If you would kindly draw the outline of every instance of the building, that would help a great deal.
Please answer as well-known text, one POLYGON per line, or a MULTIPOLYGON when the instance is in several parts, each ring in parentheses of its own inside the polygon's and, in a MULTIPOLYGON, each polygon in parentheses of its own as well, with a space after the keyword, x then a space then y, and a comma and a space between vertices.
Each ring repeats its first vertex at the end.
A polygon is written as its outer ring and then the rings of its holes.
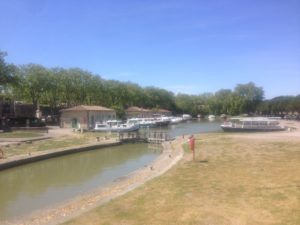
POLYGON ((95 127, 95 123, 98 122, 102 123, 108 120, 111 120, 116 119, 116 112, 112 109, 100 106, 91 106, 81 105, 75 107, 61 110, 60 124, 62 128, 90 129, 95 127))
POLYGON ((44 124, 40 123, 39 119, 37 116, 35 108, 33 104, 27 104, 6 99, 0 99, 0 130, 2 126, 3 127, 29 127, 44 126, 44 124))
POLYGON ((36 111, 33 104, 28 104, 12 101, 0 101, 0 115, 2 119, 4 117, 9 119, 18 118, 36 118, 36 111))
POLYGON ((164 109, 152 109, 152 113, 156 115, 168 116, 172 116, 172 112, 168 110, 164 109))
POLYGON ((125 110, 125 115, 127 119, 132 118, 148 118, 153 116, 153 112, 150 110, 142 108, 136 107, 129 107, 129 108, 125 110))

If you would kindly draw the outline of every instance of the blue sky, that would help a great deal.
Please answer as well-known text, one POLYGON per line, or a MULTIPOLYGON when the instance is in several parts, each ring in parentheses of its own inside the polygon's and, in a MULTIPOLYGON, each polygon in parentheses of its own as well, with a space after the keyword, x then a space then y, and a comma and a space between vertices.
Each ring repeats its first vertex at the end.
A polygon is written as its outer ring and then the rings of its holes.
POLYGON ((133 82, 143 86, 154 86, 164 88, 175 93, 200 94, 206 92, 214 92, 222 88, 233 89, 237 84, 251 81, 264 88, 266 99, 281 95, 300 95, 300 0, 292 0, 168 0, 72 0, 0 0, 0 50, 8 52, 6 61, 17 64, 37 63, 49 67, 78 67, 100 75, 104 78, 133 82))

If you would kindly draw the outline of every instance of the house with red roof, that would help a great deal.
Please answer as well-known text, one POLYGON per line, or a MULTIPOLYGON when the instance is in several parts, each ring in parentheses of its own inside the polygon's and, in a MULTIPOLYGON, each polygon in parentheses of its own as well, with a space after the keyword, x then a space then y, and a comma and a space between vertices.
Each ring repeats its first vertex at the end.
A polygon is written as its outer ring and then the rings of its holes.
POLYGON ((153 116, 153 112, 151 110, 138 107, 134 106, 133 107, 129 107, 129 108, 125 110, 125 115, 127 119, 132 118, 148 118, 153 116))
POLYGON ((132 118, 148 118, 159 115, 162 116, 171 116, 172 114, 172 112, 168 110, 164 109, 148 109, 132 106, 134 107, 129 107, 129 108, 125 110, 125 114, 127 119, 132 118))
POLYGON ((95 127, 95 123, 98 122, 103 123, 108 120, 115 120, 116 118, 116 114, 115 110, 101 106, 96 106, 80 105, 78 106, 61 110, 60 125, 62 128, 89 129, 93 128, 95 127))

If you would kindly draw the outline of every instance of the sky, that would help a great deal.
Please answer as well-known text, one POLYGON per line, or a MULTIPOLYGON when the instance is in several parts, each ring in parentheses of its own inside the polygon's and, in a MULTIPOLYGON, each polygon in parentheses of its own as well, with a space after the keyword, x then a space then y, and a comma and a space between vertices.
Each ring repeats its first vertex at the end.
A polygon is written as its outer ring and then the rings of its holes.
POLYGON ((152 86, 166 89, 175 93, 198 94, 217 91, 221 89, 233 89, 238 84, 253 82, 259 87, 263 87, 266 100, 281 95, 300 95, 300 0, 147 0, 0 0, 0 50, 7 52, 6 62, 21 65, 31 63, 40 64, 48 68, 55 67, 77 67, 99 75, 103 78, 136 83, 143 87, 152 86))

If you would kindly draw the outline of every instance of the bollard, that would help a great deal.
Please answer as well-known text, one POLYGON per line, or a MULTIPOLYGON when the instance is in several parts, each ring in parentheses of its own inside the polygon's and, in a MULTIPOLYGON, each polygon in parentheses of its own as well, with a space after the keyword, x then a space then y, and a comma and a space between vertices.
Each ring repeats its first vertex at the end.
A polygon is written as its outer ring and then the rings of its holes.
POLYGON ((4 152, 0 147, 0 159, 4 158, 4 152))

